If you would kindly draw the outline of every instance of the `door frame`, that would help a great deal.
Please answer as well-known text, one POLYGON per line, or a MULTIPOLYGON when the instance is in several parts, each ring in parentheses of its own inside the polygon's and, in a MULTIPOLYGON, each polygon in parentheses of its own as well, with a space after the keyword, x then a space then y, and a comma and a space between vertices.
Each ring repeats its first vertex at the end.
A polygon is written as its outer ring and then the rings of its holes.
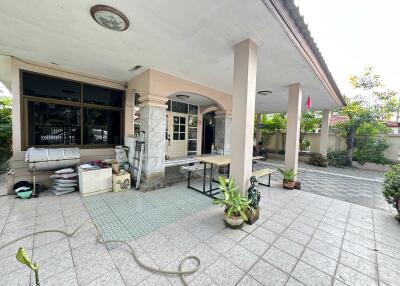
MULTIPOLYGON (((168 120, 167 125, 168 126, 166 142, 167 146, 166 150, 168 158, 172 158, 176 157, 187 156, 188 140, 188 114, 174 112, 168 111, 166 115, 168 120), (184 139, 174 139, 174 117, 185 118, 184 129, 185 129, 184 133, 184 139), (182 148, 178 152, 173 148, 182 148), (181 146, 177 147, 179 143, 181 146)), ((178 124, 179 130, 177 136, 181 136, 182 133, 181 128, 182 125, 180 121, 178 124)))

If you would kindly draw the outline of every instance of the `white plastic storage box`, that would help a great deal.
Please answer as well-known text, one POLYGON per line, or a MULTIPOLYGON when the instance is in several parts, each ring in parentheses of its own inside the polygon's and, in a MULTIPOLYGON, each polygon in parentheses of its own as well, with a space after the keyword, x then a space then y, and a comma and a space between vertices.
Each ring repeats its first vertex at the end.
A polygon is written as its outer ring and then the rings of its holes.
POLYGON ((112 190, 112 168, 104 168, 92 170, 78 168, 79 182, 79 188, 82 196, 87 196, 107 192, 112 190))

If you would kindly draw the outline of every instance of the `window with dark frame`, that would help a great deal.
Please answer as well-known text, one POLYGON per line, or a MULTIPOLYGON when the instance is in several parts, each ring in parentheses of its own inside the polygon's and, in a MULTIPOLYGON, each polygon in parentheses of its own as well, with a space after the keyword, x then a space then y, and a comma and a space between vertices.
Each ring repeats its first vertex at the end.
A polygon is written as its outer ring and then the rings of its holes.
POLYGON ((137 136, 139 135, 140 131, 140 106, 139 108, 140 102, 140 95, 137 93, 135 93, 134 96, 134 135, 137 136))
POLYGON ((25 71, 21 71, 22 98, 24 109, 23 115, 24 137, 24 147, 39 146, 52 146, 56 147, 69 146, 104 146, 112 146, 121 144, 123 135, 123 113, 124 91, 67 80, 25 71))
POLYGON ((197 153, 197 135, 198 115, 198 106, 189 104, 188 126, 188 155, 196 155, 197 153))

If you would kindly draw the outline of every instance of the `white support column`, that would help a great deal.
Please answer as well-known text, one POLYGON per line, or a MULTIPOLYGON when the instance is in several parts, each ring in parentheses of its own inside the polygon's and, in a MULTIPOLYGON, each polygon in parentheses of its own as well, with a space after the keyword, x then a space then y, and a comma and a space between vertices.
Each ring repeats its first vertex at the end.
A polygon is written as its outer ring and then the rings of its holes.
POLYGON ((302 100, 302 91, 300 83, 294 83, 289 86, 288 102, 287 121, 286 143, 285 146, 285 168, 288 170, 292 168, 297 175, 298 161, 299 144, 300 128, 301 110, 302 100))
POLYGON ((256 114, 256 135, 255 133, 256 137, 255 143, 257 146, 258 142, 260 142, 262 140, 261 129, 259 126, 261 123, 261 114, 256 114))
POLYGON ((327 155, 329 139, 329 119, 330 115, 329 110, 323 110, 322 114, 322 118, 320 134, 320 154, 321 154, 326 157, 327 155))
POLYGON ((231 174, 234 178, 240 192, 244 195, 249 185, 249 180, 252 170, 252 154, 254 127, 255 102, 256 88, 257 60, 257 45, 249 39, 239 43, 234 46, 234 64, 233 87, 232 131, 231 154, 235 154, 231 158, 231 174))

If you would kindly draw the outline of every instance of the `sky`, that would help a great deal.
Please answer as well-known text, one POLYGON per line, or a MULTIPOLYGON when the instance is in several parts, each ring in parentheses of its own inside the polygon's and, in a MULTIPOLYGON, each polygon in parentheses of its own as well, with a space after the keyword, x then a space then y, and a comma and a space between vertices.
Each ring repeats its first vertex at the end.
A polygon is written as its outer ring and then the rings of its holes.
POLYGON ((4 85, 1 81, 0 83, 0 97, 3 96, 11 96, 10 92, 9 91, 4 85))
POLYGON ((311 33, 334 78, 342 93, 349 96, 356 94, 349 84, 349 76, 361 74, 366 66, 373 66, 375 73, 379 74, 383 80, 386 87, 400 93, 400 1, 395 0, 294 0, 309 27, 311 33))

